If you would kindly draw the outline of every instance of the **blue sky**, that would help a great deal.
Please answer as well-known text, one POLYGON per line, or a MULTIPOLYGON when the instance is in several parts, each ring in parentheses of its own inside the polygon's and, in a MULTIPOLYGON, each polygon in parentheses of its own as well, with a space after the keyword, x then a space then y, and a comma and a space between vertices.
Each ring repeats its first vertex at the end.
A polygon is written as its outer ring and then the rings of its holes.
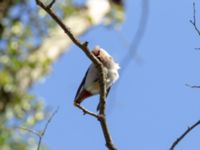
MULTIPOLYGON (((140 61, 131 61, 117 84, 115 84, 108 97, 107 102, 107 117, 109 128, 111 132, 113 140, 119 150, 131 150, 135 149, 140 150, 167 150, 175 139, 192 124, 196 121, 200 119, 200 89, 191 89, 184 84, 200 85, 200 73, 199 69, 200 63, 200 51, 195 50, 196 47, 200 47, 200 38, 195 31, 193 27, 189 22, 193 15, 192 0, 179 0, 175 1, 171 0, 165 1, 156 1, 149 1, 150 5, 149 18, 146 31, 138 50, 138 56, 140 61)), ((66 149, 77 150, 106 150, 105 143, 99 123, 93 118, 89 116, 83 116, 81 111, 73 106, 73 100, 77 89, 90 62, 80 49, 72 45, 69 52, 65 53, 53 66, 51 74, 47 76, 44 83, 37 83, 31 90, 44 99, 46 106, 50 106, 53 108, 60 107, 59 111, 49 126, 48 130, 43 140, 52 150, 62 150, 66 149)), ((137 0, 126 0, 126 19, 122 26, 121 30, 117 32, 109 28, 102 26, 98 26, 92 29, 83 36, 80 37, 82 41, 88 40, 90 48, 99 45, 104 48, 120 63, 128 51, 127 44, 131 43, 133 37, 137 30, 141 12, 141 1, 137 0)), ((200 128, 197 128, 189 135, 177 146, 176 150, 199 150, 200 146, 199 138, 200 136, 200 128)), ((91 110, 95 110, 99 98, 96 96, 84 102, 84 105, 91 110)), ((200 3, 196 0, 197 14, 197 18, 200 28, 200 3)))

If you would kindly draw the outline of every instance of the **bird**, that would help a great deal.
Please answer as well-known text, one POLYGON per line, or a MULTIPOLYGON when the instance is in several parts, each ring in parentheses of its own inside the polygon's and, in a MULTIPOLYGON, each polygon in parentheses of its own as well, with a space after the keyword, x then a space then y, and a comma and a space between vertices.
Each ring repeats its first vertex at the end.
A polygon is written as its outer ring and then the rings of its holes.
MULTIPOLYGON (((94 64, 92 62, 89 67, 85 74, 84 78, 83 78, 81 83, 76 93, 76 95, 74 101, 74 105, 76 106, 80 106, 80 105, 86 98, 99 94, 100 92, 99 76, 98 71, 94 64)), ((102 64, 105 75, 106 93, 106 97, 109 93, 110 89, 113 84, 114 83, 118 80, 119 76, 119 72, 118 71, 120 68, 119 64, 115 62, 115 61, 112 57, 105 49, 101 48, 98 46, 96 46, 91 52, 102 64)), ((97 107, 97 112, 100 108, 100 102, 97 107)))

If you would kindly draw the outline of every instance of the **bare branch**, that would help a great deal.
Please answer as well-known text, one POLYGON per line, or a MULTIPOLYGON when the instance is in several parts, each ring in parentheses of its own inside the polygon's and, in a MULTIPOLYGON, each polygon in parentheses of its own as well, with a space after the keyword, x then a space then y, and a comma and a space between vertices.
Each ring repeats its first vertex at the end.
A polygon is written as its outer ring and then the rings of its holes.
POLYGON ((194 27, 200 37, 200 31, 196 24, 196 13, 195 2, 193 2, 193 20, 190 20, 190 22, 194 27))
MULTIPOLYGON (((150 1, 148 0, 141 0, 141 10, 142 10, 138 27, 134 36, 130 44, 130 47, 128 43, 125 43, 126 48, 127 46, 128 51, 124 58, 123 58, 121 62, 120 75, 120 76, 122 80, 125 71, 129 65, 129 64, 132 60, 136 60, 139 48, 140 45, 144 37, 145 33, 145 32, 147 29, 148 22, 149 18, 150 8, 150 1)), ((114 88, 114 92, 113 99, 116 100, 116 95, 118 88, 118 87, 120 84, 120 80, 119 80, 116 87, 114 88)))
POLYGON ((200 125, 200 120, 199 120, 190 127, 188 127, 188 129, 179 137, 178 137, 176 141, 171 145, 170 150, 174 150, 175 147, 183 140, 186 135, 190 133, 193 129, 199 125, 200 125))
POLYGON ((80 105, 79 104, 75 104, 76 106, 77 107, 82 110, 84 115, 87 114, 92 116, 98 119, 99 116, 96 114, 87 110, 87 109, 80 105))
POLYGON ((65 25, 53 11, 49 7, 44 5, 40 0, 36 0, 37 5, 38 5, 46 11, 52 18, 62 29, 66 34, 73 42, 76 45, 81 49, 83 50, 83 51, 90 59, 96 66, 98 68, 102 68, 103 71, 103 67, 101 63, 96 57, 91 54, 89 48, 88 50, 87 44, 85 44, 86 42, 83 43, 83 44, 78 40, 80 39, 75 38, 68 27, 66 26, 65 25))
MULTIPOLYGON (((193 129, 199 125, 200 125, 200 120, 199 120, 190 127, 188 127, 188 129, 181 134, 181 136, 176 139, 172 144, 170 148, 170 150, 174 150, 175 147, 189 134, 193 129)), ((197 26, 196 23, 196 13, 195 2, 193 2, 193 20, 190 20, 190 22, 194 27, 200 37, 200 31, 197 26)), ((191 88, 200 88, 200 86, 192 85, 192 86, 188 84, 184 84, 187 86, 191 88)), ((195 48, 198 49, 200 48, 195 48)))
MULTIPOLYGON (((46 75, 46 74, 51 72, 52 64, 65 52, 69 51, 69 46, 73 43, 70 38, 65 38, 66 36, 62 29, 61 31, 59 26, 56 26, 51 29, 53 30, 49 32, 49 36, 44 38, 42 41, 43 41, 38 49, 29 53, 25 61, 29 64, 35 64, 37 65, 33 68, 26 65, 20 68, 16 75, 16 79, 20 81, 18 86, 21 91, 25 91, 33 85, 33 83, 39 80, 46 75), (46 64, 45 67, 41 65, 39 64, 46 64), (48 62, 47 64, 45 63, 48 62)), ((92 9, 92 5, 88 5, 87 8, 81 8, 71 14, 70 16, 66 15, 65 16, 62 21, 69 26, 73 27, 71 30, 73 31, 73 35, 75 36, 79 36, 85 33, 92 27, 98 24, 100 24, 105 15, 110 11, 110 3, 106 2, 109 7, 104 7, 98 10, 98 16, 94 18, 93 11, 95 14, 96 10, 92 9), (87 18, 89 17, 90 19, 87 18)), ((104 6, 104 1, 100 1, 101 2, 104 6)), ((47 5, 52 1, 50 0, 49 0, 47 5)), ((42 0, 43 2, 47 2, 48 1, 42 0)), ((52 7, 53 10, 53 7, 55 4, 52 7)))
POLYGON ((199 86, 193 85, 195 86, 191 86, 191 88, 200 88, 200 86, 199 86))
POLYGON ((66 34, 73 42, 73 43, 81 49, 86 55, 95 65, 99 73, 100 78, 99 83, 100 81, 100 110, 98 115, 97 115, 94 113, 90 112, 86 109, 83 107, 79 105, 79 106, 76 105, 77 107, 83 111, 83 112, 96 118, 100 121, 101 126, 106 142, 106 146, 107 146, 109 150, 116 150, 116 149, 112 141, 107 125, 105 117, 105 113, 106 97, 106 91, 105 78, 105 74, 103 70, 103 66, 101 62, 91 53, 88 47, 88 42, 84 42, 82 43, 73 35, 68 27, 64 25, 64 24, 58 17, 51 9, 51 8, 54 2, 50 3, 52 4, 49 8, 49 6, 45 6, 40 0, 36 0, 37 5, 38 5, 46 11, 52 18, 62 29, 66 34))
POLYGON ((37 131, 35 130, 22 127, 18 127, 16 128, 20 129, 30 132, 32 134, 34 134, 39 137, 42 135, 37 131))
POLYGON ((43 128, 42 132, 37 131, 35 130, 22 127, 18 127, 16 128, 22 129, 35 135, 38 136, 39 140, 38 141, 37 150, 40 150, 41 144, 43 138, 50 123, 55 115, 58 111, 59 107, 58 106, 56 110, 55 110, 47 121, 44 128, 43 128))
POLYGON ((58 106, 56 110, 55 110, 47 121, 47 123, 46 123, 44 128, 40 134, 39 141, 38 142, 38 146, 37 150, 41 149, 40 148, 41 142, 42 142, 42 138, 43 138, 50 123, 55 115, 58 111, 59 107, 58 106))
POLYGON ((56 0, 52 0, 51 2, 47 7, 50 9, 52 7, 56 0))
POLYGON ((196 85, 192 85, 186 84, 185 85, 191 88, 200 88, 200 86, 196 85))
POLYGON ((133 59, 137 56, 138 50, 139 47, 145 34, 146 28, 147 30, 147 25, 149 17, 149 0, 142 0, 141 10, 142 10, 140 19, 138 28, 135 35, 134 36, 130 45, 128 52, 124 58, 123 57, 122 63, 121 63, 123 67, 121 68, 124 70, 120 72, 123 72, 124 71, 132 59, 133 59))
POLYGON ((47 123, 46 123, 44 128, 41 134, 42 137, 45 133, 48 127, 48 126, 52 120, 54 116, 55 116, 59 109, 59 107, 57 107, 57 108, 52 114, 47 121, 47 123))
POLYGON ((106 145, 109 150, 117 150, 117 149, 113 143, 112 140, 111 136, 109 132, 109 129, 108 129, 106 120, 105 115, 101 115, 100 113, 99 118, 100 119, 98 119, 101 125, 102 130, 104 135, 104 137, 106 141, 106 145))

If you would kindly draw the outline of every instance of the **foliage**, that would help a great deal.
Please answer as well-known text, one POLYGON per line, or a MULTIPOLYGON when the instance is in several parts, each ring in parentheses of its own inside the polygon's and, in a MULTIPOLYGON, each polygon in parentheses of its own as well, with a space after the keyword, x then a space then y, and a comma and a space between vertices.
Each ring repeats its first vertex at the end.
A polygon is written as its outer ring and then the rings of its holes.
MULTIPOLYGON (((32 128, 45 118, 47 113, 44 111, 43 102, 29 92, 29 88, 31 85, 25 89, 21 89, 20 86, 24 81, 26 79, 17 77, 18 72, 25 68, 34 69, 39 65, 44 69, 44 72, 46 72, 50 62, 47 60, 42 64, 33 63, 28 61, 28 57, 38 49, 42 43, 42 39, 46 37, 49 31, 46 27, 48 25, 53 28, 55 26, 42 11, 37 8, 34 1, 29 0, 25 1, 16 1, 10 4, 9 8, 6 14, 1 20, 1 27, 2 31, 0 34, 1 39, 0 40, 0 123, 0 146, 1 150, 19 150, 36 149, 37 143, 37 136, 36 138, 32 135, 26 131, 24 131, 19 127, 32 128)), ((69 9, 72 14, 74 9, 69 9)), ((71 7, 68 4, 67 7, 71 7)), ((68 13, 70 11, 65 11, 68 13)))
POLYGON ((105 21, 105 25, 109 26, 110 28, 110 26, 118 28, 118 26, 121 26, 121 24, 124 20, 124 14, 125 16, 124 11, 124 5, 122 4, 110 3, 112 4, 112 8, 107 15, 105 21))

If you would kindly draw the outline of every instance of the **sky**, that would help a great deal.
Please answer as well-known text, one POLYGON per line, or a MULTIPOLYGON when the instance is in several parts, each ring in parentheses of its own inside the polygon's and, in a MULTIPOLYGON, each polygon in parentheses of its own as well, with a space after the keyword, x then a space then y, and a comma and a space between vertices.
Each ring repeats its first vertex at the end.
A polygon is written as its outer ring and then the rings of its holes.
MULTIPOLYGON (((192 0, 170 0, 166 1, 158 0, 149 0, 149 16, 144 36, 137 50, 137 59, 133 59, 120 74, 120 79, 113 87, 107 99, 107 118, 108 124, 114 143, 119 150, 167 150, 176 139, 191 125, 200 119, 200 89, 196 89, 188 87, 184 84, 196 85, 200 85, 200 72, 199 68, 200 64, 200 51, 194 49, 200 47, 200 38, 189 21, 193 16, 192 0)), ((45 78, 45 82, 39 82, 30 90, 45 101, 46 106, 51 107, 53 111, 58 106, 60 107, 58 112, 49 126, 44 138, 43 142, 48 145, 51 150, 81 150, 106 150, 105 143, 99 123, 91 116, 83 115, 81 111, 73 106, 73 102, 76 91, 88 67, 91 63, 81 50, 72 44, 69 51, 64 54, 53 66, 52 72, 45 78)), ((126 18, 119 31, 101 25, 93 28, 79 38, 83 41, 89 41, 89 47, 92 48, 96 45, 99 45, 106 50, 120 63, 127 54, 131 43, 138 28, 141 14, 141 1, 137 0, 127 0, 125 4, 126 10, 126 18)), ((177 146, 176 150, 200 150, 200 126, 193 131, 177 146)), ((87 108, 94 111, 98 102, 98 96, 94 96, 83 103, 87 108)), ((197 22, 200 28, 200 2, 196 0, 197 22)))

